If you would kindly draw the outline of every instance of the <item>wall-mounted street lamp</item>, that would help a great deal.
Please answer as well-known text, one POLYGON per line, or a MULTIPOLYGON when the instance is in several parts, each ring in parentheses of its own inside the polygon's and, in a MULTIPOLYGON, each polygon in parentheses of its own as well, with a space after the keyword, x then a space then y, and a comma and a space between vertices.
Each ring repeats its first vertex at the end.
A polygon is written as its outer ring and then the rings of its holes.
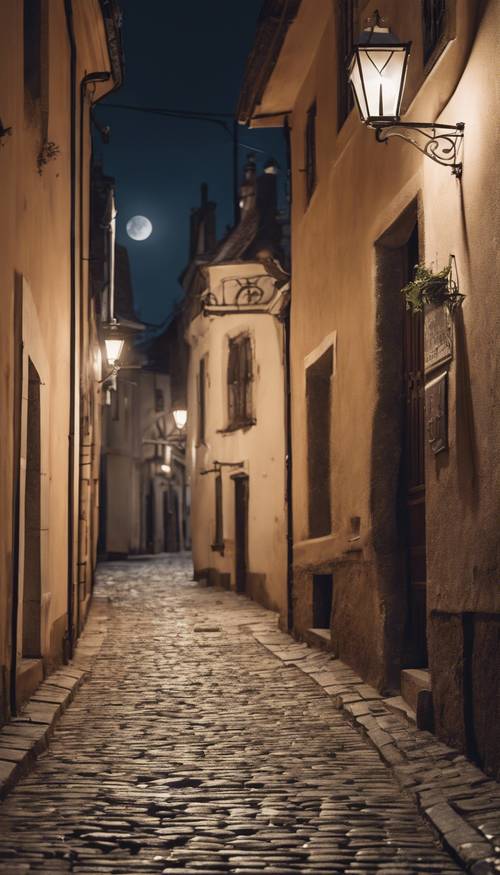
POLYGON ((171 411, 174 419, 175 425, 178 431, 182 431, 185 427, 187 422, 187 410, 182 408, 175 408, 171 411))
POLYGON ((104 340, 107 364, 111 370, 111 374, 104 379, 106 380, 117 374, 120 367, 119 362, 123 350, 125 339, 119 327, 117 320, 113 320, 110 324, 105 327, 105 335, 104 340))
POLYGON ((379 12, 375 9, 371 25, 363 31, 354 47, 354 51, 349 67, 349 77, 362 122, 375 129, 377 142, 384 142, 393 137, 401 138, 412 144, 423 154, 442 165, 450 167, 453 174, 460 178, 463 164, 457 161, 459 147, 463 139, 464 124, 448 125, 429 122, 400 122, 400 112, 411 46, 411 42, 400 42, 388 27, 383 27, 379 12), (406 131, 412 131, 421 136, 421 141, 410 135, 406 131))

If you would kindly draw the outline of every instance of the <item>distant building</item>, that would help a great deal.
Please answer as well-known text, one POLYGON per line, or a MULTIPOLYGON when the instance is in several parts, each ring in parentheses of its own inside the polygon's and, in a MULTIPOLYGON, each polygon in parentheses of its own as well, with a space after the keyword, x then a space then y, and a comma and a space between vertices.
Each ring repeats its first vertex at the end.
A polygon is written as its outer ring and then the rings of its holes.
POLYGON ((186 352, 179 320, 174 318, 163 331, 146 335, 145 326, 136 316, 128 254, 125 247, 117 245, 113 313, 110 309, 104 254, 108 245, 108 230, 111 218, 115 213, 114 198, 115 180, 104 175, 100 166, 96 164, 93 175, 94 209, 92 263, 95 296, 101 303, 101 318, 107 324, 113 316, 117 321, 120 335, 127 338, 118 373, 109 377, 104 383, 105 401, 102 430, 100 510, 99 517, 99 555, 104 559, 115 559, 137 554, 181 551, 189 548, 189 491, 186 484, 184 451, 185 435, 174 425, 173 408, 185 407, 186 352))
POLYGON ((241 189, 241 220, 218 245, 215 238, 215 205, 208 200, 206 185, 202 187, 201 206, 192 213, 190 262, 181 279, 186 293, 186 334, 190 347, 188 387, 188 422, 187 455, 192 491, 192 535, 195 576, 246 594, 283 615, 286 611, 287 561, 286 464, 285 433, 286 402, 284 356, 285 333, 282 319, 288 303, 289 277, 283 267, 276 199, 276 167, 271 162, 258 178, 254 160, 248 160, 241 189))
POLYGON ((10 715, 51 669, 69 656, 84 622, 92 587, 97 538, 100 427, 100 389, 101 365, 99 304, 92 296, 89 283, 90 114, 93 104, 122 83, 121 41, 118 12, 113 0, 89 3, 3 0, 0 9, 0 189, 2 193, 0 279, 2 314, 0 321, 0 421, 2 429, 0 468, 0 722, 10 715))
MULTIPOLYGON (((405 3, 387 0, 378 4, 382 24, 375 22, 372 4, 350 0, 265 0, 240 96, 239 120, 252 126, 288 126, 291 147, 292 231, 291 367, 293 479, 293 587, 289 607, 296 635, 329 641, 331 649, 379 689, 401 691, 424 725, 498 775, 500 768, 500 672, 499 529, 500 509, 498 329, 499 312, 497 239, 499 194, 497 169, 498 91, 491 87, 497 72, 498 4, 465 0, 405 3), (431 131, 395 131, 417 139, 426 154, 397 138, 382 146, 360 119, 347 77, 354 41, 371 15, 369 28, 390 26, 402 42, 412 41, 402 120, 443 124, 465 123, 462 179, 430 159, 438 146, 431 131), (435 273, 451 264, 453 278, 465 298, 452 317, 444 304, 426 305, 424 314, 405 310, 401 289, 412 279, 418 261, 435 273)), ((383 114, 380 91, 373 115, 383 114)), ((272 425, 282 427, 278 411, 272 425)))

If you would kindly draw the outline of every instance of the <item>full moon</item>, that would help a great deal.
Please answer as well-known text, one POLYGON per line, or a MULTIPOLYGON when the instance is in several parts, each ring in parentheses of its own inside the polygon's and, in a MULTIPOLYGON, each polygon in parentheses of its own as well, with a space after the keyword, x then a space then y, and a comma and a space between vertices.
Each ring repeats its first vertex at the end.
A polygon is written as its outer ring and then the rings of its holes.
POLYGON ((134 240, 138 241, 142 241, 146 239, 151 235, 153 228, 151 221, 147 218, 140 215, 136 215, 129 220, 126 225, 126 230, 129 237, 134 240))

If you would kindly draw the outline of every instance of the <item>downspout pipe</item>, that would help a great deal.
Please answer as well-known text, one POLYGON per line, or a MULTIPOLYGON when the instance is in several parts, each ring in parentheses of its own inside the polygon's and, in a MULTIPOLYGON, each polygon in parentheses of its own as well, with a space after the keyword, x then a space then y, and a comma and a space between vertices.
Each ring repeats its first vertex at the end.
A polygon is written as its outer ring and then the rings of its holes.
POLYGON ((76 319, 77 315, 76 256, 76 181, 77 113, 76 101, 77 71, 77 53, 72 0, 65 0, 64 4, 70 52, 70 260, 70 371, 69 400, 68 461, 67 573, 67 609, 66 658, 72 658, 74 647, 74 558, 75 522, 75 412, 76 390, 75 382, 76 374, 76 319))
POLYGON ((17 716, 17 663, 18 641, 19 585, 20 546, 19 541, 20 515, 20 476, 21 452, 22 387, 23 353, 22 330, 22 297, 23 291, 21 277, 16 274, 16 296, 14 316, 14 348, 16 352, 16 358, 14 370, 14 402, 13 469, 14 475, 13 479, 12 556, 12 572, 11 637, 10 688, 10 716, 17 716))
MULTIPOLYGON (((79 356, 80 362, 80 375, 84 375, 84 339, 83 326, 87 315, 84 311, 84 299, 83 292, 84 280, 83 276, 84 228, 84 201, 83 197, 84 185, 84 121, 86 92, 89 84, 108 81, 110 77, 110 73, 106 71, 97 71, 85 75, 80 81, 79 134, 79 250, 80 257, 79 274, 80 304, 79 308, 80 330, 79 356)), ((81 622, 80 611, 79 579, 80 567, 82 560, 82 545, 80 541, 80 529, 78 535, 77 591, 76 608, 76 625, 77 635, 79 634, 81 622)), ((80 500, 82 485, 81 481, 82 451, 82 440, 80 436, 80 442, 78 462, 78 478, 78 519, 80 523, 80 500)), ((84 388, 80 379, 80 393, 84 388)))

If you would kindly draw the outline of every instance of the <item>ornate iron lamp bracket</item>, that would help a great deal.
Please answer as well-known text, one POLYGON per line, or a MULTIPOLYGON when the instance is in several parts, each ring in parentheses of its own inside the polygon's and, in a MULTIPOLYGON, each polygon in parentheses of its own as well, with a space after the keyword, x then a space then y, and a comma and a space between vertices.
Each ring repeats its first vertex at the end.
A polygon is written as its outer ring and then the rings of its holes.
POLYGON ((460 179, 462 174, 462 163, 457 160, 464 133, 464 123, 460 122, 455 125, 450 125, 431 123, 403 122, 396 121, 393 123, 380 125, 374 124, 377 142, 386 143, 391 138, 400 138, 410 143, 423 154, 442 166, 450 167, 452 174, 460 179), (416 136, 409 135, 406 131, 414 131, 416 136))

